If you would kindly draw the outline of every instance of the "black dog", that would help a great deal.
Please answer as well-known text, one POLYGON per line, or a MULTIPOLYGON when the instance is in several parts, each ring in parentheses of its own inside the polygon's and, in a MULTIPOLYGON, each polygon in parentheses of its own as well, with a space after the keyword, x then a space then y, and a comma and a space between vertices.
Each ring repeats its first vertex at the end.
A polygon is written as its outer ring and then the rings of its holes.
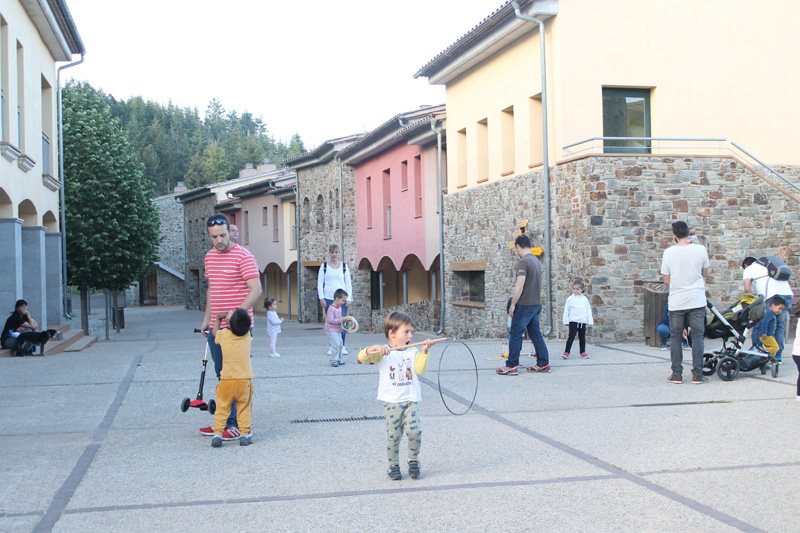
POLYGON ((32 355, 33 346, 40 345, 40 351, 39 355, 44 355, 44 346, 49 340, 57 336, 58 331, 53 329, 49 329, 45 331, 23 332, 17 337, 16 352, 16 356, 23 356, 32 355))

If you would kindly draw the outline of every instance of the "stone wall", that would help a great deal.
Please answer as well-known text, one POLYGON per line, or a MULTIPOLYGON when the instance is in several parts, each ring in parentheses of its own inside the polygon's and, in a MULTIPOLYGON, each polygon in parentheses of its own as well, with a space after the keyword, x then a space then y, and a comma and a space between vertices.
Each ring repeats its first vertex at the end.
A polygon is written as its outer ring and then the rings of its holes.
POLYGON ((434 332, 438 330, 441 305, 439 300, 425 300, 404 305, 372 311, 372 331, 377 332, 383 332, 383 327, 386 317, 393 312, 397 311, 407 314, 413 318, 414 322, 414 329, 417 331, 423 331, 434 332))
MULTIPOLYGON (((317 293, 318 266, 306 266, 308 261, 324 261, 328 259, 328 246, 341 240, 339 208, 339 167, 332 158, 329 162, 297 171, 300 217, 300 254, 303 265, 300 282, 302 289, 302 310, 303 322, 311 323, 321 321, 321 310, 317 293)), ((342 182, 344 213, 344 231, 343 260, 352 276, 353 292, 353 301, 348 310, 348 315, 355 316, 361 326, 370 328, 370 270, 359 270, 356 235, 355 176, 352 167, 342 166, 342 182)))
MULTIPOLYGON (((176 200, 176 195, 172 194, 155 198, 153 202, 157 208, 160 220, 161 239, 158 255, 160 262, 178 272, 184 274, 185 249, 184 234, 185 223, 183 205, 176 200)), ((183 281, 165 271, 160 270, 157 275, 158 282, 157 295, 158 305, 185 305, 184 285, 183 281)))
MULTIPOLYGON (((560 314, 574 278, 583 278, 593 308, 595 325, 588 333, 594 343, 643 339, 643 283, 661 281, 660 264, 664 249, 672 243, 671 222, 685 219, 708 249, 711 266, 707 286, 708 297, 723 308, 741 292, 741 261, 745 256, 780 255, 798 273, 800 245, 800 215, 796 203, 731 157, 675 157, 628 155, 587 156, 558 165, 552 169, 552 225, 554 333, 566 337, 560 314)), ((455 261, 486 261, 484 308, 452 306, 448 301, 445 324, 448 335, 506 336, 505 302, 512 292, 515 257, 508 247, 517 220, 526 219, 533 245, 544 248, 542 174, 540 170, 445 196, 445 262, 447 288, 456 282, 448 266, 455 261)), ((790 177, 798 172, 795 166, 783 169, 790 177)), ((542 313, 543 329, 547 329, 545 308, 542 313)))
POLYGON ((206 228, 206 220, 215 213, 213 207, 217 202, 215 195, 210 195, 199 199, 188 202, 183 205, 186 231, 187 290, 188 308, 203 310, 205 306, 205 301, 207 286, 203 269, 205 255, 212 246, 206 228))

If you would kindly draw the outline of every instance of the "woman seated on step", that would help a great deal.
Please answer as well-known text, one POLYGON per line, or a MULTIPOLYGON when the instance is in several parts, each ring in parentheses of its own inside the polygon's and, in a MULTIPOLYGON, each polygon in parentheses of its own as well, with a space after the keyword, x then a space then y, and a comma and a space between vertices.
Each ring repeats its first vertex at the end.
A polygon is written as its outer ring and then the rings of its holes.
POLYGON ((15 309, 10 315, 6 322, 0 337, 0 344, 4 348, 16 350, 17 355, 30 355, 34 350, 34 345, 41 345, 41 356, 44 352, 44 344, 57 333, 55 330, 48 330, 44 332, 37 332, 38 325, 28 311, 28 301, 21 299, 15 303, 15 309))

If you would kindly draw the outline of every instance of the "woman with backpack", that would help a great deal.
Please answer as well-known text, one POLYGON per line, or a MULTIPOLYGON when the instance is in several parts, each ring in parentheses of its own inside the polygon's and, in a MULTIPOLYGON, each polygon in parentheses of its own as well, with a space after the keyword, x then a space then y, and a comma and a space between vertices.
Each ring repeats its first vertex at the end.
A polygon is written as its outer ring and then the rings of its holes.
MULTIPOLYGON (((321 307, 327 312, 328 308, 333 302, 334 298, 334 294, 338 289, 342 289, 347 293, 346 302, 341 308, 343 318, 347 315, 348 304, 352 303, 353 294, 351 273, 349 272, 346 264, 340 260, 340 249, 338 244, 334 243, 329 245, 329 260, 321 265, 318 277, 318 295, 321 307)), ((342 347, 341 354, 346 356, 347 352, 345 345, 346 332, 342 331, 342 347)), ((329 348, 328 355, 332 353, 331 348, 329 348)))

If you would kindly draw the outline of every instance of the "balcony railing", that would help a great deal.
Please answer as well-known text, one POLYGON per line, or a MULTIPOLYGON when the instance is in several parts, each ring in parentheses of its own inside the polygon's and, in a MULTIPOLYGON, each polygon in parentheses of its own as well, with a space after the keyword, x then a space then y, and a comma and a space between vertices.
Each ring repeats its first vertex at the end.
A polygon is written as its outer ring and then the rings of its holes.
POLYGON ((51 173, 51 151, 50 138, 43 130, 42 135, 42 173, 50 175, 51 173))
POLYGON ((392 237, 392 226, 391 221, 392 223, 391 212, 391 205, 386 205, 385 222, 385 238, 388 239, 392 237))

